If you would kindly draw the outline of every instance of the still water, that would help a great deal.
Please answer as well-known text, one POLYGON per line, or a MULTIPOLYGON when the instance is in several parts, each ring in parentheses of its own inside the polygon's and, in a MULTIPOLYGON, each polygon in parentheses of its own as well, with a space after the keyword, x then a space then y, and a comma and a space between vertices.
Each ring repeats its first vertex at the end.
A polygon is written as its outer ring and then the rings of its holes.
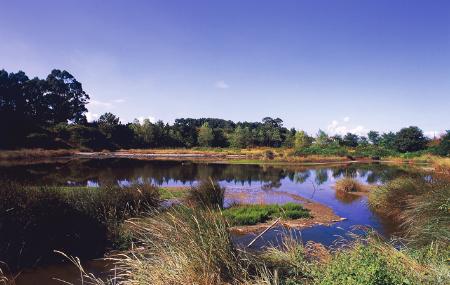
MULTIPOLYGON (((317 226, 301 230, 291 231, 289 233, 304 242, 314 241, 329 245, 338 240, 347 236, 349 232, 360 226, 370 227, 385 237, 390 237, 396 230, 396 226, 390 221, 378 216, 369 209, 366 196, 337 195, 333 187, 336 181, 345 176, 352 177, 365 184, 381 184, 401 175, 410 175, 412 170, 407 167, 382 164, 345 164, 312 166, 238 165, 219 163, 195 163, 187 161, 158 161, 121 158, 107 158, 103 159, 76 159, 63 161, 17 165, 6 164, 0 166, 0 179, 35 185, 89 186, 94 187, 113 184, 126 185, 137 183, 149 183, 160 186, 190 186, 201 180, 212 178, 227 188, 225 206, 235 202, 256 203, 284 203, 294 201, 293 195, 303 197, 330 207, 337 215, 347 219, 329 226, 317 226)), ((31 284, 39 278, 55 277, 76 282, 76 271, 73 267, 63 266, 48 266, 36 269, 24 271, 17 280, 17 284, 31 284)), ((253 245, 258 248, 280 242, 283 229, 275 226, 253 245)), ((251 234, 233 237, 236 243, 246 245, 255 237, 251 234)), ((99 264, 91 262, 88 266, 99 272, 99 264)))

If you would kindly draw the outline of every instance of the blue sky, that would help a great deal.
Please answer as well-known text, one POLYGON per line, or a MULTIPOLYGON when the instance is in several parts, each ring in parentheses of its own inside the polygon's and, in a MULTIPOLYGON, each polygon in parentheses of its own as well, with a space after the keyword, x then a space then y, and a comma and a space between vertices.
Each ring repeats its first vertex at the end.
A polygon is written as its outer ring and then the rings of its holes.
POLYGON ((81 83, 91 97, 89 118, 93 118, 107 111, 118 114, 123 122, 144 116, 171 122, 177 117, 214 117, 243 121, 258 121, 266 116, 281 117, 286 125, 314 133, 320 128, 331 133, 351 131, 363 133, 367 130, 397 130, 403 126, 416 125, 428 132, 437 132, 450 128, 450 1, 377 0, 293 1, 232 0, 222 1, 99 1, 95 0, 59 1, 0 1, 0 67, 12 72, 23 70, 30 76, 44 77, 54 68, 69 70, 81 83))

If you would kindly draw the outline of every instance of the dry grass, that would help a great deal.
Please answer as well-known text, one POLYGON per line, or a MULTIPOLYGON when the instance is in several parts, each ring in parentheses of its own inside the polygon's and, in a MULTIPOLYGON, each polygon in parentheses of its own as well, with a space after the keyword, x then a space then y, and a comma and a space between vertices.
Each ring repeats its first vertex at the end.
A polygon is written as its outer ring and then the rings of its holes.
POLYGON ((143 219, 132 222, 130 225, 139 241, 135 250, 125 258, 121 260, 124 275, 121 276, 130 284, 153 284, 157 285, 174 284, 196 284, 200 285, 223 284, 241 284, 250 279, 251 272, 249 255, 236 249, 231 240, 228 230, 228 226, 224 218, 217 212, 209 210, 195 210, 191 208, 179 207, 156 217, 143 219))
POLYGON ((348 177, 344 177, 336 182, 335 187, 336 191, 341 192, 347 193, 356 192, 364 192, 368 190, 368 188, 364 185, 357 181, 356 179, 348 177))
POLYGON ((24 149, 20 150, 6 150, 0 151, 0 160, 4 160, 27 159, 36 159, 40 158, 61 157, 71 156, 77 151, 73 150, 55 150, 35 149, 24 149))

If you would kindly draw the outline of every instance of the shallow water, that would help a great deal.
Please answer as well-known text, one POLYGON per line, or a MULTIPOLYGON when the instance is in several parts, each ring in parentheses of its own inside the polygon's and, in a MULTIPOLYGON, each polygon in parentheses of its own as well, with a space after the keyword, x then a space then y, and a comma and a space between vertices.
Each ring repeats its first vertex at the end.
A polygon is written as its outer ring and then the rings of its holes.
MULTIPOLYGON (((38 164, 18 165, 0 165, 0 179, 35 185, 89 186, 94 187, 113 184, 124 185, 136 183, 150 183, 160 186, 179 186, 195 184, 199 180, 211 178, 216 180, 227 189, 227 194, 240 193, 240 195, 227 195, 225 206, 235 202, 258 203, 284 203, 294 201, 292 194, 307 198, 330 207, 339 216, 347 219, 329 226, 317 226, 301 230, 293 230, 288 233, 305 242, 312 240, 327 245, 331 245, 342 237, 346 237, 350 231, 359 226, 366 226, 372 228, 382 235, 388 238, 395 232, 397 225, 374 214, 367 205, 367 198, 363 196, 337 195, 333 187, 336 181, 345 176, 350 176, 366 184, 382 184, 400 175, 411 174, 412 170, 405 166, 395 166, 383 164, 348 164, 309 166, 238 165, 217 163, 194 163, 186 161, 160 161, 110 158, 106 159, 79 159, 38 164)), ((57 277, 76 283, 77 277, 71 265, 58 265, 26 271, 17 280, 17 284, 48 284, 38 278, 57 277)), ((256 249, 280 242, 280 234, 286 231, 277 226, 268 232, 252 246, 256 249)), ((253 239, 254 234, 233 237, 238 244, 246 245, 253 239)))

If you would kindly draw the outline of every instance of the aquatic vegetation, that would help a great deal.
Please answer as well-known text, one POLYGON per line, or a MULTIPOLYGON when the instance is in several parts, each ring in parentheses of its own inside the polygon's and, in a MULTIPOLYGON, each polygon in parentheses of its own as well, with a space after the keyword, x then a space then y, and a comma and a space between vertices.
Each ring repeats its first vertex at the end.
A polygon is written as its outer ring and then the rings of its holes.
POLYGON ((218 209, 223 207, 224 200, 225 188, 221 187, 218 183, 212 180, 201 181, 198 185, 191 187, 188 192, 186 199, 188 203, 202 207, 209 208, 213 208, 218 209))
POLYGON ((269 204, 271 205, 259 205, 255 204, 245 205, 241 205, 233 206, 222 211, 223 215, 227 218, 232 225, 252 225, 265 222, 269 220, 274 219, 280 217, 286 219, 292 219, 307 218, 311 217, 309 210, 305 209, 302 205, 293 203, 287 203, 283 205, 269 204))
POLYGON ((102 255, 107 247, 119 246, 123 239, 120 225, 125 219, 148 212, 158 206, 159 202, 158 190, 154 187, 147 185, 136 185, 128 187, 120 187, 116 186, 95 188, 77 187, 26 186, 17 184, 5 183, 0 188, 0 258, 13 268, 33 264, 38 261, 48 261, 56 259, 52 251, 56 249, 72 254, 76 254, 81 257, 97 257, 102 255))
POLYGON ((352 192, 362 192, 367 190, 367 187, 363 185, 357 180, 348 176, 336 181, 335 187, 336 191, 341 192, 349 193, 352 192))

